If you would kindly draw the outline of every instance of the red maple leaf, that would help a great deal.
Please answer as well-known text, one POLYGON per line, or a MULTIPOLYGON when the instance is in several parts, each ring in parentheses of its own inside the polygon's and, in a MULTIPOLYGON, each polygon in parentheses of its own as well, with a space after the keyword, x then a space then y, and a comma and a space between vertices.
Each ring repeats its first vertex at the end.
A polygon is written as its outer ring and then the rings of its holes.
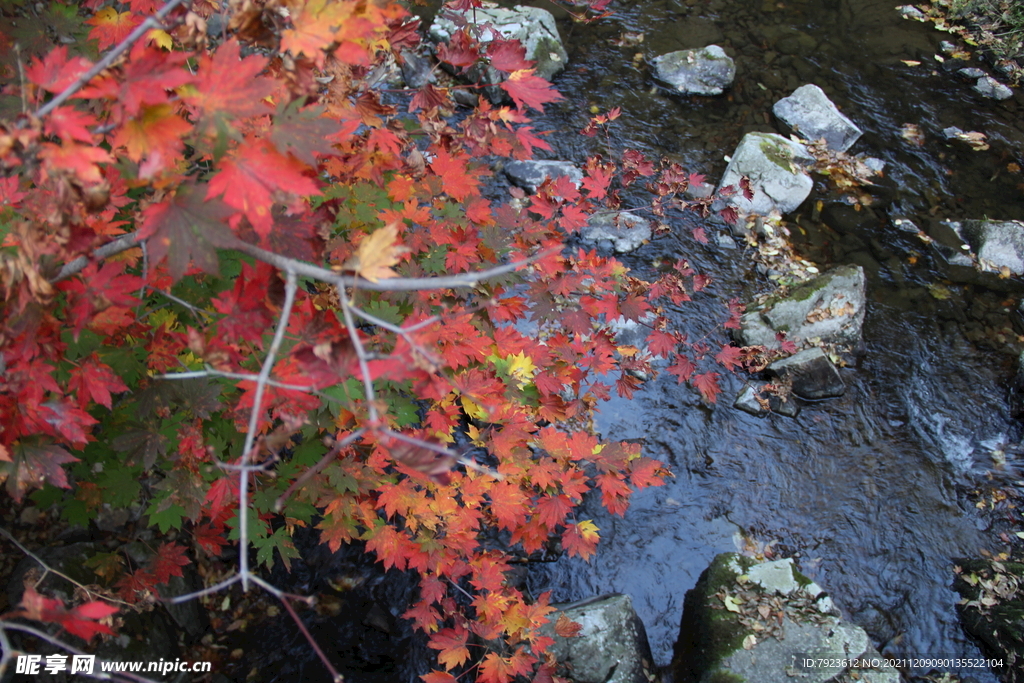
POLYGON ((28 585, 22 597, 21 610, 13 615, 40 621, 57 623, 69 633, 88 641, 98 633, 115 635, 109 626, 98 622, 118 612, 118 608, 100 601, 94 601, 83 604, 69 611, 60 600, 47 598, 39 594, 32 585, 28 585))
POLYGON ((729 345, 722 348, 720 352, 715 356, 715 360, 721 364, 729 370, 742 366, 744 353, 741 348, 729 345))
POLYGON ((676 363, 666 369, 667 372, 676 376, 680 384, 688 380, 692 375, 696 367, 689 357, 680 353, 677 357, 676 363))
POLYGON ((466 646, 470 631, 464 627, 458 626, 454 628, 445 628, 431 636, 427 647, 432 649, 439 650, 438 660, 448 671, 466 662, 471 656, 466 646))
POLYGON ((508 79, 501 83, 500 87, 511 96, 520 112, 527 106, 536 109, 542 113, 544 104, 562 99, 561 94, 554 90, 550 83, 541 77, 534 75, 534 69, 521 69, 511 73, 508 79))
POLYGON ((29 81, 50 92, 55 93, 61 92, 67 88, 92 67, 92 62, 80 56, 69 59, 67 47, 62 45, 49 53, 39 62, 34 62, 25 68, 25 76, 29 81))
POLYGON ((220 172, 210 181, 206 195, 207 199, 222 194, 224 202, 245 215, 262 239, 268 236, 273 224, 271 209, 274 202, 275 193, 282 192, 297 195, 311 195, 318 192, 317 184, 303 174, 310 168, 293 157, 282 156, 267 140, 242 146, 235 154, 223 158, 219 164, 220 172))
POLYGON ((120 393, 129 389, 108 365, 99 360, 98 356, 94 353, 86 359, 77 367, 72 370, 68 384, 69 390, 76 393, 79 407, 85 409, 93 401, 108 408, 112 408, 112 400, 111 393, 120 393))
POLYGON ((443 182, 443 190, 456 201, 464 201, 472 194, 477 193, 478 179, 466 168, 470 157, 464 154, 453 155, 446 150, 438 149, 430 166, 431 170, 440 176, 443 182))
POLYGON ((656 486, 664 485, 664 470, 661 462, 647 457, 640 457, 630 462, 630 481, 634 488, 639 489, 656 486))
POLYGON ((718 384, 718 373, 712 372, 708 372, 694 376, 691 382, 693 386, 699 390, 703 398, 711 403, 715 403, 717 399, 717 395, 722 391, 718 384))
POLYGON ((491 66, 501 71, 510 73, 532 67, 535 63, 526 59, 526 51, 519 40, 510 40, 497 38, 488 44, 487 51, 491 66))
POLYGON ((203 117, 247 117, 268 113, 269 107, 265 100, 275 89, 271 80, 259 77, 267 63, 266 58, 254 54, 240 60, 240 43, 233 38, 226 42, 210 56, 201 56, 198 67, 199 78, 195 88, 183 96, 188 103, 197 108, 203 117))
POLYGON ((191 561, 185 555, 186 547, 172 542, 162 543, 149 565, 149 570, 155 578, 155 584, 167 584, 171 577, 182 577, 183 573, 181 568, 188 565, 191 561))
POLYGON ((63 448, 39 437, 31 437, 15 443, 11 448, 7 460, 0 460, 0 479, 7 479, 7 493, 19 504, 28 488, 40 488, 45 482, 60 488, 70 488, 66 474, 61 465, 79 461, 63 448))
POLYGON ((598 533, 599 529, 589 520, 585 520, 577 524, 569 524, 562 536, 562 546, 570 557, 577 556, 587 559, 593 555, 600 538, 598 533))

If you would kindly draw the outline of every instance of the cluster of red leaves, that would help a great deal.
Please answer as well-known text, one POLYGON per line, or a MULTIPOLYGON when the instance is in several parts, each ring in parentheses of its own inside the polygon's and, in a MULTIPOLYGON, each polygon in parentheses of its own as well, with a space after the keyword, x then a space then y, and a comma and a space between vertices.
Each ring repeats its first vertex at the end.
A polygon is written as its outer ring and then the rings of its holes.
POLYGON ((33 586, 27 586, 22 597, 21 609, 10 614, 11 617, 21 617, 39 621, 57 623, 69 633, 89 641, 98 633, 113 635, 114 633, 108 625, 101 622, 117 612, 118 608, 102 601, 90 601, 68 610, 61 600, 45 597, 37 592, 33 586))
MULTIPOLYGON (((248 538, 265 564, 295 556, 289 530, 314 524, 331 549, 358 539, 387 567, 419 571, 421 593, 405 615, 429 636, 442 668, 425 677, 428 683, 445 683, 469 665, 485 683, 504 683, 522 675, 551 681, 554 665, 543 656, 551 640, 536 633, 551 611, 545 595, 533 603, 506 581, 511 558, 553 549, 588 559, 595 551, 600 530, 575 512, 591 490, 613 514, 625 514, 631 491, 661 484, 666 471, 632 444, 600 442, 587 428, 591 412, 613 390, 632 397, 656 356, 673 360, 668 370, 715 402, 718 373, 696 369, 711 349, 672 331, 658 301, 684 302, 710 282, 681 262, 651 285, 632 277, 618 261, 562 244, 602 202, 618 206, 620 190, 646 178, 657 217, 686 206, 680 195, 700 178, 628 150, 617 163, 592 156, 580 188, 563 178, 544 184, 524 209, 493 205, 479 194, 486 169, 472 159, 488 154, 524 159, 549 146, 529 126, 528 112, 560 98, 510 40, 482 44, 465 28, 437 56, 465 72, 478 65, 494 69, 511 104, 484 101, 456 124, 443 116, 454 107, 448 90, 428 84, 412 95, 404 111, 385 102, 367 79, 374 67, 418 42, 416 25, 398 3, 310 0, 231 0, 218 37, 204 30, 221 3, 195 0, 170 13, 166 31, 152 31, 58 106, 46 105, 92 67, 95 52, 119 43, 156 8, 156 2, 89 0, 75 14, 84 35, 80 44, 31 50, 23 78, 0 61, 0 86, 26 109, 0 125, 0 237, 0 368, 0 477, 16 502, 42 485, 70 490, 86 518, 109 499, 125 507, 145 493, 151 523, 161 529, 190 527, 196 550, 217 556, 239 524, 239 474, 217 464, 247 460, 276 467, 276 477, 253 477, 248 538), (360 277, 368 285, 478 270, 513 260, 529 262, 517 272, 467 288, 335 288, 313 281, 294 290, 282 346, 268 385, 254 381, 286 297, 280 262, 248 247, 360 277), (437 450, 461 435, 485 452, 489 472, 458 468, 454 454, 437 450), (609 325, 621 318, 651 327, 646 349, 618 345, 609 325), (102 261, 90 255, 125 232, 144 244, 102 261), (475 661, 466 645, 471 634, 506 644, 475 661), (194 383, 158 381, 153 376, 184 369, 207 373, 194 383), (509 550, 485 549, 481 538, 492 529, 509 534, 509 550), (253 412, 259 437, 252 453, 239 451, 253 412), (136 493, 122 485, 144 474, 160 482, 136 493), (59 267, 84 257, 89 263, 64 277, 59 267), (318 441, 326 433, 348 445, 333 451, 318 441), (471 595, 468 608, 454 593, 471 595)), ((165 542, 150 565, 120 578, 117 587, 129 601, 181 572, 188 559, 185 546, 165 542)), ((30 594, 25 616, 59 622, 78 635, 105 632, 97 602, 71 610, 30 594)), ((724 348, 715 358, 728 369, 743 364, 737 353, 724 348)), ((616 120, 616 110, 591 122, 596 128, 616 120)))

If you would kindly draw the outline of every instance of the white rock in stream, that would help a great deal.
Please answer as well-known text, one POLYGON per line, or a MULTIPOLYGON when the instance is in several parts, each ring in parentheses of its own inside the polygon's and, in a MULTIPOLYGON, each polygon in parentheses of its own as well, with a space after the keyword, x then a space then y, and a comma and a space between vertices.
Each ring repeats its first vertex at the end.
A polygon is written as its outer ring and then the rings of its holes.
POLYGON ((775 134, 755 132, 746 134, 734 152, 718 186, 718 190, 731 185, 736 192, 724 202, 735 207, 743 215, 752 214, 768 216, 774 210, 783 214, 793 211, 807 198, 813 187, 813 182, 805 168, 815 161, 802 144, 775 134), (754 198, 748 200, 740 189, 740 181, 743 176, 749 177, 754 198))
POLYGON ((817 85, 808 84, 797 88, 790 96, 780 99, 773 107, 773 112, 777 118, 803 139, 813 141, 824 138, 828 148, 839 152, 846 151, 863 133, 849 118, 842 114, 817 85))
MULTIPOLYGON (((546 10, 534 7, 517 6, 513 9, 498 7, 491 3, 485 3, 486 6, 465 11, 442 10, 430 27, 429 36, 435 42, 447 42, 462 24, 484 26, 480 36, 481 42, 486 43, 498 37, 519 40, 526 52, 526 59, 536 62, 536 74, 549 80, 564 68, 568 58, 552 14, 546 10)), ((488 81, 499 82, 500 78, 488 81)))

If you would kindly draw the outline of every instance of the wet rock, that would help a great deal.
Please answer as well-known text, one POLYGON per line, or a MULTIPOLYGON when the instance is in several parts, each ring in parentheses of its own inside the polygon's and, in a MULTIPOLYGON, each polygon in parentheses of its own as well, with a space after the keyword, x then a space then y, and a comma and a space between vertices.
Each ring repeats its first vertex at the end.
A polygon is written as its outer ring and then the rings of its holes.
POLYGON ((1001 671, 1007 675, 1003 679, 1009 682, 1024 681, 1024 612, 1024 595, 1018 588, 1024 584, 1024 563, 1008 561, 1002 562, 979 558, 957 560, 957 572, 953 587, 964 599, 958 604, 963 629, 979 641, 988 655, 1004 661, 1005 668, 1001 671))
POLYGON ((753 307, 741 317, 741 328, 736 335, 743 346, 762 345, 771 348, 779 348, 775 333, 784 332, 787 339, 799 344, 804 340, 818 339, 827 343, 855 344, 860 341, 866 303, 864 270, 861 266, 847 265, 832 269, 794 288, 787 293, 769 299, 758 307, 753 307))
POLYGON ((951 140, 956 139, 960 136, 964 135, 965 131, 955 126, 951 126, 942 130, 943 137, 947 140, 951 140))
MULTIPOLYGON (((448 42, 461 26, 467 25, 481 27, 479 40, 485 44, 498 37, 519 40, 526 52, 526 58, 534 62, 537 75, 549 80, 564 68, 568 58, 557 29, 553 15, 544 9, 517 5, 513 10, 494 6, 480 7, 469 10, 444 10, 433 20, 428 33, 429 38, 436 43, 448 42)), ((499 84, 505 78, 504 74, 489 66, 476 65, 466 75, 471 82, 499 84)), ((507 94, 497 86, 483 87, 484 94, 493 102, 506 101, 507 94)))
POLYGON ((582 171, 570 162, 550 160, 530 160, 528 161, 515 161, 505 164, 504 172, 514 184, 532 193, 547 179, 562 176, 566 176, 578 186, 582 183, 583 177, 582 171))
POLYGON ((595 243, 600 247, 611 249, 619 253, 625 253, 633 251, 649 241, 652 235, 650 221, 634 214, 623 211, 610 212, 594 214, 589 220, 587 225, 581 229, 580 236, 584 241, 595 243))
POLYGON ((716 557, 686 596, 680 632, 672 664, 673 680, 679 683, 710 683, 720 681, 743 683, 773 683, 793 679, 815 683, 825 683, 843 676, 876 683, 899 683, 899 673, 891 668, 847 670, 841 663, 833 667, 816 666, 823 660, 837 661, 878 656, 863 629, 843 621, 823 590, 798 571, 792 559, 761 563, 734 553, 726 553, 716 557))
POLYGON ((979 259, 992 265, 997 269, 1005 267, 1014 275, 1024 275, 1024 223, 1019 221, 971 220, 959 222, 958 231, 971 247, 979 259))
POLYGON ((740 393, 734 402, 733 406, 750 414, 759 417, 763 417, 771 413, 793 418, 799 415, 801 408, 799 404, 790 397, 783 399, 776 395, 764 392, 759 392, 755 387, 748 385, 740 393), (767 410, 761 401, 767 401, 768 405, 767 410))
POLYGON ((536 74, 546 79, 550 79, 564 68, 568 58, 557 29, 553 15, 544 9, 517 5, 511 9, 492 6, 463 11, 447 10, 435 18, 429 30, 429 37, 436 42, 447 42, 462 24, 486 26, 480 36, 481 42, 487 43, 498 37, 519 40, 526 52, 526 59, 536 62, 536 74))
POLYGON ((987 98, 999 100, 1004 100, 1013 97, 1013 91, 1008 87, 990 76, 985 75, 979 78, 972 89, 980 95, 987 98))
POLYGON ((679 93, 698 95, 720 95, 731 85, 735 77, 735 64, 722 48, 716 45, 710 45, 700 49, 675 51, 655 58, 651 61, 655 77, 679 93))
POLYGON ((754 132, 746 134, 734 152, 718 187, 718 191, 727 186, 734 186, 735 194, 721 201, 723 206, 727 204, 735 207, 742 214, 769 215, 773 210, 783 214, 794 210, 806 199, 813 187, 813 182, 805 168, 813 163, 813 159, 801 144, 775 134, 754 132), (740 190, 739 182, 743 176, 749 177, 753 198, 748 200, 740 190))
POLYGON ((549 615, 550 623, 541 628, 541 633, 552 637, 555 642, 548 650, 561 664, 566 665, 572 680, 578 683, 649 683, 657 677, 644 625, 634 610, 629 595, 613 594, 567 605, 554 605, 559 611, 549 615), (563 638, 556 635, 553 626, 561 614, 582 626, 579 636, 572 638, 563 638))
POLYGON ((431 60, 410 50, 402 50, 401 55, 400 68, 406 88, 418 89, 428 84, 436 82, 436 77, 433 72, 433 65, 431 60))
POLYGON ((905 5, 897 7, 897 9, 904 18, 925 22, 927 19, 923 12, 912 5, 905 5))
POLYGON ((829 149, 845 152, 862 135, 862 131, 847 117, 841 113, 817 85, 808 84, 796 89, 790 96, 780 99, 773 107, 773 112, 778 119, 804 140, 813 141, 824 138, 829 149))
POLYGON ((975 80, 983 77, 987 75, 985 71, 976 67, 966 67, 958 70, 957 73, 967 79, 975 80))
POLYGON ((817 400, 842 396, 845 392, 845 385, 841 378, 838 370, 824 352, 817 346, 799 352, 790 357, 773 362, 768 368, 769 372, 783 379, 790 381, 793 393, 804 399, 817 400))

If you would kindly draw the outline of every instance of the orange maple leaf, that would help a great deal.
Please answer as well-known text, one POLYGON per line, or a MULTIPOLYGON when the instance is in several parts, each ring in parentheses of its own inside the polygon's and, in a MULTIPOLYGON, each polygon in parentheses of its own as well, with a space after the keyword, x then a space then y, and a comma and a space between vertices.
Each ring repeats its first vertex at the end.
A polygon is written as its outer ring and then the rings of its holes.
POLYGON ((95 26, 89 33, 89 38, 97 40, 99 49, 102 50, 119 43, 130 34, 135 27, 142 23, 142 19, 131 12, 118 12, 113 7, 109 6, 102 9, 93 17, 84 23, 95 26))

